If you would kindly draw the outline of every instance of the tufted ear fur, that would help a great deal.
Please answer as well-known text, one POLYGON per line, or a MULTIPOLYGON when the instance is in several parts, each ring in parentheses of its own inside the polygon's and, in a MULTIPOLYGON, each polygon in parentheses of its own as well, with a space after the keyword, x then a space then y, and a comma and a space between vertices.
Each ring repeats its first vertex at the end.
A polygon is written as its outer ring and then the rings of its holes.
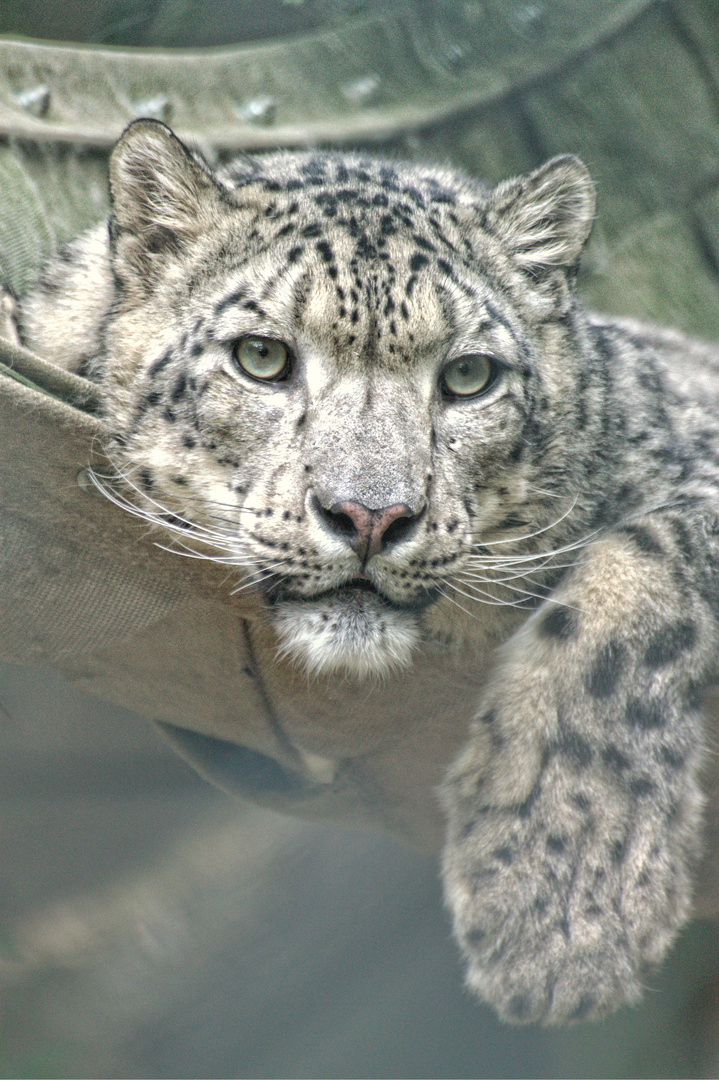
POLYGON ((596 206, 595 187, 586 166, 575 156, 563 156, 552 159, 530 174, 502 182, 492 192, 486 214, 486 223, 524 269, 536 276, 541 276, 544 271, 574 266, 591 230, 596 206))
POLYGON ((110 158, 110 189, 112 205, 111 234, 113 241, 113 267, 123 284, 144 292, 150 287, 160 267, 187 244, 201 235, 216 218, 220 200, 219 192, 205 163, 190 152, 164 124, 151 120, 137 120, 128 127, 117 144, 110 158))

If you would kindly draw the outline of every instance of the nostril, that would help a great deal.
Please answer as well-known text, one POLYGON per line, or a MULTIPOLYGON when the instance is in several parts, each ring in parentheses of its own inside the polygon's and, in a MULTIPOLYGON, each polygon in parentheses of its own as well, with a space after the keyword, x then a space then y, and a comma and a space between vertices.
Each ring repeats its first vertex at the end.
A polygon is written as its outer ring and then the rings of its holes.
POLYGON ((349 541, 355 538, 358 532, 357 527, 350 516, 346 513, 333 507, 327 508, 322 505, 317 498, 313 498, 314 508, 318 516, 331 531, 340 537, 349 541))
POLYGON ((331 519, 332 528, 341 535, 352 537, 357 533, 357 528, 351 518, 346 514, 342 512, 338 512, 326 511, 326 516, 331 519))
POLYGON ((382 542, 383 546, 387 546, 407 538, 408 534, 411 533, 418 519, 418 515, 415 515, 410 512, 405 515, 397 518, 389 524, 382 535, 382 542))

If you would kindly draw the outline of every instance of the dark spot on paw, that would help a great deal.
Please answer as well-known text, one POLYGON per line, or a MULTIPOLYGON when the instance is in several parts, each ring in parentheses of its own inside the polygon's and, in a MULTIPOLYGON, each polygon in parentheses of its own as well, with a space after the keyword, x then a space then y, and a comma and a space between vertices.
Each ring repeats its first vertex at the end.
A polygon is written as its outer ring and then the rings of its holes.
POLYGON ((592 995, 587 994, 582 996, 577 1006, 568 1016, 568 1021, 580 1021, 587 1018, 594 1009, 596 1005, 596 998, 592 995))
POLYGON ((667 745, 663 745, 660 749, 659 753, 660 759, 663 763, 674 769, 679 769, 685 764, 685 755, 667 745))
POLYGON ((656 556, 664 556, 664 551, 649 529, 643 526, 636 524, 622 526, 616 531, 631 538, 637 548, 642 554, 656 556))
POLYGON ((558 836, 551 835, 547 837, 546 843, 546 847, 548 851, 559 854, 564 852, 566 845, 564 839, 558 836))
POLYGON ((496 868, 480 866, 473 871, 472 878, 472 882, 475 887, 479 887, 484 882, 495 877, 498 872, 496 868))
POLYGON ((590 745, 578 732, 571 730, 565 730, 560 737, 556 744, 556 751, 569 759, 580 769, 585 768, 591 763, 594 753, 590 745))
POLYGON ((655 729, 664 726, 665 718, 658 703, 634 698, 629 700, 626 711, 626 720, 631 726, 646 730, 655 729))
POLYGON ((578 627, 576 613, 561 607, 555 607, 540 621, 539 631, 543 636, 559 640, 567 640, 576 635, 578 627))
POLYGON ((482 945, 486 937, 485 931, 475 927, 464 935, 464 939, 468 947, 473 948, 482 945))
POLYGON ((656 790, 656 786, 648 777, 637 777, 629 782, 628 787, 630 794, 639 797, 644 797, 653 794, 656 790))
POLYGON ((477 824, 477 821, 468 821, 463 824, 458 833, 458 839, 463 840, 472 834, 477 824))
POLYGON ((625 842, 621 841, 616 841, 611 845, 610 852, 610 858, 614 864, 619 864, 624 860, 627 850, 625 842))
POLYGON ((506 742, 504 735, 498 730, 494 728, 491 733, 491 742, 492 748, 495 752, 499 752, 504 746, 506 742))
POLYGON ((532 1003, 531 998, 527 995, 515 995, 510 1000, 507 1006, 507 1015, 516 1020, 525 1020, 529 1018, 532 1012, 532 1003))
POLYGON ((696 711, 700 709, 703 703, 704 691, 702 686, 693 680, 690 680, 688 684, 685 698, 687 710, 696 711))
POLYGON ((610 696, 614 690, 625 666, 626 654, 626 649, 620 642, 611 641, 598 652, 593 666, 587 677, 585 684, 588 693, 594 698, 601 699, 610 696))
POLYGON ((620 774, 630 767, 631 763, 630 759, 625 755, 614 745, 612 743, 602 751, 602 759, 607 766, 617 773, 620 774))
POLYGON ((645 655, 645 662, 648 667, 655 669, 662 667, 678 659, 681 654, 692 647, 696 641, 697 633, 695 624, 691 622, 682 622, 674 626, 669 627, 655 633, 651 639, 645 655))
POLYGON ((494 850, 492 853, 493 857, 508 867, 513 861, 514 855, 511 849, 507 845, 494 850))

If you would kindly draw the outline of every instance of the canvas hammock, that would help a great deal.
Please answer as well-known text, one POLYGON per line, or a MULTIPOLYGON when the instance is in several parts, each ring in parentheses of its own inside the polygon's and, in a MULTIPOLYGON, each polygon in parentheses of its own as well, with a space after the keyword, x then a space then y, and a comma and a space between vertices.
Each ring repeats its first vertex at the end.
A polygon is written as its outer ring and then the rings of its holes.
MULTIPOLYGON (((447 763, 461 744, 486 673, 427 653, 412 671, 360 692, 339 680, 312 680, 276 660, 273 635, 256 600, 246 591, 232 597, 225 569, 160 549, 142 525, 103 498, 88 480, 87 465, 102 460, 102 426, 92 385, 9 343, 0 340, 0 657, 27 666, 50 663, 77 687, 134 710, 161 725, 180 753, 220 786, 275 809, 386 829, 419 846, 437 848, 443 829, 434 793, 447 763)), ((139 114, 162 116, 188 141, 215 157, 236 149, 313 143, 366 144, 432 157, 452 155, 493 179, 532 166, 541 153, 507 109, 511 95, 556 97, 578 65, 600 54, 611 76, 618 49, 641 49, 658 34, 674 34, 649 0, 553 5, 574 14, 538 40, 500 26, 492 39, 468 22, 456 49, 422 20, 422 11, 405 4, 400 19, 391 10, 328 32, 280 43, 192 53, 80 48, 0 39, 0 279, 22 293, 53 246, 98 220, 106 211, 106 152, 128 121, 139 114)), ((719 914, 719 795, 713 795, 698 911, 719 914)), ((646 253, 646 219, 628 227, 615 308, 646 253)), ((695 257, 677 210, 676 201, 662 210, 661 226, 674 228, 673 248, 695 257)), ((693 288, 705 291, 702 318, 713 296, 719 313, 719 287, 704 267, 693 288)), ((655 288, 644 308, 661 307, 664 267, 647 265, 655 288)), ((712 756, 706 782, 708 793, 719 792, 719 756, 712 756)), ((610 201, 606 249, 624 212, 610 201)), ((586 282, 596 298, 606 298, 606 284, 597 272, 586 282)), ((719 152, 714 114, 706 143, 719 152)), ((699 122, 693 95, 692 133, 699 122)))

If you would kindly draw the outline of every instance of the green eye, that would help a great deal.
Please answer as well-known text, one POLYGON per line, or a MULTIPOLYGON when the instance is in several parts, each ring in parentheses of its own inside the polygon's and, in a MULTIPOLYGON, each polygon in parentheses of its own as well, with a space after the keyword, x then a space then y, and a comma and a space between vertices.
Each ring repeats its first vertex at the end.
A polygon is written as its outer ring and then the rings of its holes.
POLYGON ((289 374, 290 364, 290 352, 282 342, 274 339, 257 336, 246 336, 239 339, 234 346, 234 357, 241 369, 252 378, 263 381, 280 381, 289 374))
POLYGON ((496 362, 491 356, 483 354, 467 354, 448 363, 442 372, 441 381, 441 388, 445 396, 452 398, 467 398, 478 395, 487 390, 495 380, 498 372, 498 366, 496 362))

